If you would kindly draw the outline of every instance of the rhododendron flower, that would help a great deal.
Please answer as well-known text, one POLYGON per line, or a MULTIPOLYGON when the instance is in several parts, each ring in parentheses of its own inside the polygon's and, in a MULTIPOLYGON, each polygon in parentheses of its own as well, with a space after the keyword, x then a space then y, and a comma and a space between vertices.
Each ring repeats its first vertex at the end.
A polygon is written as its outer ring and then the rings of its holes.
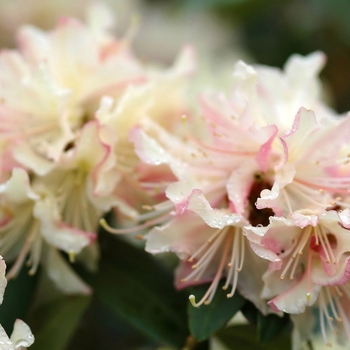
MULTIPOLYGON (((0 186, 1 219, 0 236, 0 247, 2 254, 10 261, 15 259, 15 263, 12 267, 8 275, 12 277, 16 275, 27 257, 31 267, 30 273, 35 273, 40 262, 49 258, 51 247, 55 247, 64 251, 68 254, 73 255, 78 253, 95 239, 95 235, 70 226, 63 222, 53 198, 49 196, 41 196, 31 187, 28 175, 25 171, 19 168, 15 168, 10 179, 0 186), (17 215, 20 210, 21 216, 17 215)), ((56 256, 58 261, 63 257, 56 256)), ((87 292, 87 286, 82 289, 87 292)), ((64 285, 63 289, 68 289, 64 285)))
POLYGON ((340 156, 340 151, 347 142, 350 124, 348 119, 329 125, 321 125, 312 111, 301 108, 297 115, 290 131, 280 137, 283 153, 282 162, 274 167, 273 175, 269 178, 269 172, 266 177, 268 181, 273 184, 272 188, 263 190, 257 201, 257 209, 272 208, 277 215, 289 215, 296 211, 305 211, 309 213, 321 213, 324 209, 334 207, 339 194, 347 194, 350 181, 349 177, 341 175, 340 167, 349 158, 340 156))
POLYGON ((278 310, 293 314, 304 312, 306 307, 314 304, 322 287, 343 285, 349 281, 350 277, 349 253, 350 249, 350 232, 347 223, 349 216, 349 210, 347 209, 339 213, 332 211, 325 212, 319 216, 312 216, 291 220, 275 217, 270 218, 270 225, 262 228, 245 228, 247 236, 253 241, 253 234, 257 235, 256 241, 252 243, 252 248, 260 256, 271 261, 269 269, 263 277, 265 286, 262 292, 263 297, 270 300, 269 305, 278 310))
POLYGON ((93 243, 99 219, 112 208, 131 219, 139 213, 133 206, 133 193, 139 190, 133 176, 138 160, 128 139, 130 129, 146 117, 156 120, 173 131, 176 127, 175 118, 186 111, 185 90, 187 77, 194 69, 193 51, 187 47, 170 70, 158 69, 140 63, 133 55, 129 46, 129 38, 115 39, 108 32, 110 20, 104 12, 103 17, 106 21, 91 17, 88 26, 72 18, 62 18, 52 32, 46 32, 30 26, 22 27, 19 33, 19 50, 3 51, 0 55, 0 149, 2 190, 0 196, 3 223, 1 228, 0 249, 6 258, 16 261, 8 275, 15 276, 27 257, 33 274, 40 262, 62 290, 89 292, 89 288, 68 269, 58 250, 66 252, 71 260, 84 249, 84 263, 95 269, 99 253, 97 245, 93 243), (24 215, 20 218, 15 214, 19 207, 24 215))
MULTIPOLYGON (((347 123, 336 123, 334 117, 319 100, 317 91, 309 102, 317 107, 326 123, 323 130, 318 131, 319 126, 312 112, 302 108, 296 116, 289 116, 290 124, 280 125, 279 120, 283 116, 266 112, 267 104, 262 102, 264 95, 257 82, 259 71, 241 62, 235 66, 233 77, 233 92, 229 98, 204 95, 200 101, 202 109, 202 120, 196 120, 196 114, 185 118, 186 126, 185 134, 180 138, 150 120, 145 119, 131 132, 131 139, 134 143, 136 152, 144 163, 155 166, 167 165, 178 181, 162 181, 154 170, 154 184, 169 200, 152 206, 153 212, 139 216, 141 220, 151 219, 138 228, 145 228, 158 224, 147 236, 146 250, 155 253, 172 250, 182 259, 178 274, 187 284, 213 280, 204 298, 195 306, 212 300, 220 278, 226 276, 227 280, 225 287, 232 286, 231 297, 240 281, 237 271, 244 268, 246 246, 252 237, 251 247, 259 256, 259 248, 277 265, 281 258, 258 245, 252 235, 243 236, 243 226, 257 227, 268 224, 270 216, 288 214, 293 215, 294 211, 319 212, 334 205, 334 193, 344 188, 346 181, 345 177, 328 192, 326 186, 321 187, 320 176, 324 175, 324 183, 330 178, 329 165, 323 166, 321 159, 332 158, 345 141, 347 123), (219 216, 227 214, 239 217, 240 224, 232 237, 232 249, 230 241, 233 222, 219 225, 219 216), (292 199, 277 195, 279 202, 274 206, 268 202, 279 187, 282 191, 288 185, 288 190, 296 193, 292 199), (326 138, 341 131, 341 136, 326 154, 317 151, 320 146, 325 144, 326 138), (317 178, 317 184, 308 189, 304 195, 297 180, 306 182, 314 173, 317 178), (192 212, 198 215, 210 226, 205 230, 201 221, 194 219, 192 212), (189 273, 188 262, 199 260, 192 267, 193 271, 189 273), (228 269, 228 256, 235 258, 228 269), (274 114, 276 125, 271 125, 270 117, 274 114), (199 127, 194 133, 188 132, 192 126, 199 127), (210 227, 220 229, 210 235, 210 227), (241 257, 240 263, 234 263, 237 256, 241 257), (309 192, 315 192, 314 197, 308 198, 309 192), (206 231, 207 235, 199 236, 199 232, 206 231), (209 219, 215 213, 216 219, 209 219)), ((308 76, 308 81, 298 86, 293 80, 293 71, 304 64, 300 57, 295 57, 291 61, 287 76, 276 76, 276 72, 271 72, 273 79, 280 79, 296 105, 303 97, 309 85, 319 86, 315 79, 316 70, 308 76)), ((263 297, 258 288, 251 299, 262 309, 263 297)), ((315 61, 321 66, 322 56, 316 54, 306 59, 305 67, 315 61)), ((285 97, 288 107, 290 100, 285 97)), ((272 87, 267 84, 266 91, 272 87)), ((264 74, 268 77, 268 69, 264 74)))
POLYGON ((54 31, 47 33, 33 27, 23 27, 19 33, 20 52, 14 51, 3 51, 0 56, 1 138, 4 143, 13 142, 15 159, 23 160, 21 153, 23 149, 30 148, 26 152, 31 152, 49 161, 58 159, 66 146, 75 139, 75 131, 85 122, 94 118, 94 114, 102 96, 106 94, 118 98, 130 83, 137 83, 142 82, 147 78, 140 64, 132 55, 123 40, 118 40, 96 37, 95 32, 75 19, 63 18, 54 31), (17 151, 18 142, 22 147, 17 151))
POLYGON ((202 93, 200 101, 204 109, 217 119, 218 116, 237 119, 243 127, 257 125, 261 127, 271 125, 277 125, 280 136, 290 130, 298 110, 302 107, 313 110, 324 124, 335 122, 336 113, 326 106, 322 99, 321 85, 317 76, 325 61, 325 56, 321 52, 316 52, 307 56, 292 55, 286 63, 283 71, 276 68, 258 65, 254 66, 248 65, 241 61, 236 64, 232 77, 231 90, 228 94, 213 91, 202 93))
MULTIPOLYGON (((27 25, 18 32, 19 50, 0 52, 0 253, 13 264, 7 276, 16 276, 26 260, 31 275, 41 266, 60 291, 66 293, 91 293, 90 287, 70 268, 63 254, 72 262, 76 257, 92 270, 96 268, 99 255, 96 233, 99 222, 112 233, 145 233, 145 250, 151 253, 174 252, 179 258, 175 284, 178 289, 208 282, 209 287, 200 301, 192 294, 189 299, 194 307, 212 303, 221 279, 228 298, 238 291, 265 315, 272 313, 293 315, 295 347, 309 336, 312 328, 303 326, 314 308, 319 308, 319 322, 324 339, 327 343, 326 328, 338 330, 350 340, 349 310, 350 256, 350 149, 349 145, 350 117, 337 119, 335 113, 323 103, 321 86, 317 76, 325 61, 324 54, 316 53, 303 57, 295 55, 288 60, 283 71, 266 67, 248 65, 240 61, 233 67, 230 92, 201 91, 194 106, 189 78, 196 69, 193 49, 186 45, 171 67, 164 69, 140 62, 131 51, 128 36, 116 40, 108 30, 113 21, 107 12, 101 11, 85 25, 76 19, 62 18, 54 30, 46 32, 27 25), (121 214, 117 224, 125 225, 125 218, 137 226, 112 229, 102 217, 111 211, 121 214)), ((5 264, 0 260, 0 300, 6 283, 4 278, 5 264)), ((30 340, 23 339, 13 346, 30 345, 30 340)), ((14 334, 27 327, 18 321, 14 334)))
POLYGON ((237 287, 243 295, 254 302, 263 312, 267 312, 266 303, 258 296, 263 286, 259 277, 267 267, 264 263, 260 263, 259 267, 255 266, 257 258, 250 247, 242 229, 248 222, 242 215, 225 210, 213 209, 200 191, 194 190, 189 197, 186 212, 176 216, 170 222, 152 229, 147 236, 146 250, 154 254, 167 251, 175 252, 181 260, 180 265, 177 270, 176 285, 179 289, 189 285, 207 282, 211 281, 211 285, 200 301, 196 302, 194 295, 190 299, 193 305, 197 307, 204 303, 208 304, 212 301, 221 278, 226 277, 226 282, 223 288, 228 291, 227 297, 232 297, 237 287))

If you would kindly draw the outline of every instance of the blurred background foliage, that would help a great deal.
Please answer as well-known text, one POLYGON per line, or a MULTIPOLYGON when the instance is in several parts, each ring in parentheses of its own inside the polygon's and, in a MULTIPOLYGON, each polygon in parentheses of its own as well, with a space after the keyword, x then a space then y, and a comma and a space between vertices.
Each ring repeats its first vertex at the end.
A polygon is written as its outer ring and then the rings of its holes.
POLYGON ((233 24, 232 30, 239 30, 239 44, 251 55, 252 59, 260 64, 282 67, 284 63, 291 54, 298 53, 304 55, 317 50, 323 51, 328 59, 326 66, 321 76, 329 87, 334 108, 341 113, 350 111, 350 24, 349 20, 350 10, 350 2, 346 0, 220 0, 183 0, 181 6, 189 11, 205 10, 212 11, 223 21, 233 24))
MULTIPOLYGON (((210 318, 217 310, 201 307, 200 311, 188 308, 188 291, 177 292, 172 285, 174 262, 173 257, 161 259, 150 256, 137 247, 105 234, 100 235, 101 251, 100 271, 97 275, 91 274, 76 266, 77 271, 95 290, 93 296, 64 296, 54 290, 54 286, 39 273, 36 277, 29 277, 24 269, 15 281, 10 281, 6 291, 4 304, 0 307, 0 320, 9 333, 15 317, 21 317, 30 324, 37 340, 31 349, 71 350, 82 349, 164 349, 209 349, 208 341, 198 342, 191 337, 187 322, 188 315, 194 319, 210 318)), ((118 27, 119 32, 125 32, 134 13, 139 13, 141 24, 135 39, 135 50, 143 59, 155 59, 166 64, 170 62, 183 43, 189 42, 213 56, 224 56, 232 60, 224 63, 232 66, 237 58, 268 65, 282 67, 289 56, 294 53, 306 54, 321 49, 329 59, 321 76, 329 92, 331 104, 340 113, 350 110, 350 1, 346 0, 127 0, 106 0, 119 18, 118 27)), ((193 322, 191 332, 203 340, 225 324, 237 309, 243 308, 243 312, 253 325, 220 331, 216 334, 231 349, 253 348, 264 349, 289 348, 289 339, 286 335, 290 330, 289 320, 277 321, 265 321, 252 305, 242 303, 242 298, 238 296, 230 314, 225 316, 218 325, 209 325, 204 329, 194 329, 193 322), (258 330, 260 345, 250 336, 258 330), (263 339, 268 333, 268 339, 263 339)), ((83 7, 89 2, 85 0, 70 1, 70 5, 51 6, 55 13, 46 13, 49 2, 34 0, 30 1, 41 6, 31 6, 29 0, 20 13, 11 4, 20 4, 22 0, 0 0, 1 46, 14 46, 14 28, 24 21, 48 28, 52 28, 59 15, 65 14, 83 17, 83 7)), ((225 309, 227 304, 216 301, 225 309)))

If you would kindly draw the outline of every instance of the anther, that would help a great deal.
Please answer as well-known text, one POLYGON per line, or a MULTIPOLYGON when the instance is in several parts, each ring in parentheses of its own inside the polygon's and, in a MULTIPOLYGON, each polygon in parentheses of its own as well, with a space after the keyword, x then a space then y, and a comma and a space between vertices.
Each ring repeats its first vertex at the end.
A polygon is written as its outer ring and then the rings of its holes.
POLYGON ((197 307, 198 308, 198 306, 197 306, 195 301, 195 297, 193 294, 189 296, 189 300, 191 303, 193 307, 197 307))
POLYGON ((135 235, 134 238, 138 240, 143 240, 146 238, 142 235, 138 234, 139 235, 135 235))
POLYGON ((75 261, 75 252, 69 252, 68 255, 70 263, 74 263, 75 261))

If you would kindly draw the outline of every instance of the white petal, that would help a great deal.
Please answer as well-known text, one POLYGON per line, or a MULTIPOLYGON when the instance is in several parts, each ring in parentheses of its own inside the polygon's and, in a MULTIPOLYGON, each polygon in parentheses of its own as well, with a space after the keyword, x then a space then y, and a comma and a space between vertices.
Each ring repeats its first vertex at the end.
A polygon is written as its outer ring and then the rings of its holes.
POLYGON ((26 323, 19 319, 18 318, 15 322, 14 327, 12 334, 10 338, 13 343, 14 344, 16 349, 20 347, 27 347, 31 346, 34 342, 34 336, 31 331, 29 327, 26 323))
POLYGON ((46 197, 46 198, 36 203, 34 207, 34 216, 40 220, 41 224, 41 233, 48 243, 68 253, 78 253, 86 246, 90 243, 93 235, 81 230, 69 226, 60 221, 58 210, 53 198, 46 197))
POLYGON ((66 294, 91 294, 91 289, 74 271, 63 258, 58 251, 52 248, 48 248, 45 263, 43 266, 47 271, 49 277, 55 284, 59 290, 66 294))
POLYGON ((0 304, 2 304, 3 300, 3 298, 5 290, 7 283, 7 281, 5 277, 6 266, 5 262, 1 256, 0 257, 0 304))

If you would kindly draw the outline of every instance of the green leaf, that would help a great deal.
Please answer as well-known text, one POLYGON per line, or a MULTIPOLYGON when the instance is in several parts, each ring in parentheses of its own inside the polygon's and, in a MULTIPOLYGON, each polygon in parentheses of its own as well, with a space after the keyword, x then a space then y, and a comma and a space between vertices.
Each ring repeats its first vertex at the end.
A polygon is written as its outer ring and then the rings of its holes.
MULTIPOLYGON (((32 276, 28 274, 28 268, 24 266, 21 270, 17 277, 9 280, 7 286, 5 290, 4 299, 3 303, 0 308, 0 323, 4 328, 8 334, 11 334, 15 320, 18 318, 25 319, 31 303, 35 289, 37 278, 37 276, 32 276)), ((7 271, 11 270, 11 265, 7 266, 7 271)))
POLYGON ((188 0, 186 1, 185 2, 185 6, 192 8, 201 9, 215 8, 225 6, 233 6, 240 5, 254 1, 255 0, 188 0))
POLYGON ((146 252, 108 234, 100 234, 102 257, 97 275, 91 282, 96 297, 111 311, 148 336, 157 341, 180 348, 182 347, 188 334, 186 310, 186 295, 177 291, 173 286, 173 274, 163 268, 162 263, 146 252))
POLYGON ((272 340, 276 338, 285 330, 290 326, 290 318, 286 313, 282 318, 274 314, 270 314, 266 316, 262 315, 259 311, 258 316, 258 320, 257 324, 259 340, 264 343, 272 340))
POLYGON ((268 343, 263 344, 259 342, 256 335, 257 331, 256 327, 252 325, 235 325, 222 330, 216 333, 217 338, 227 347, 232 350, 250 349, 259 350, 274 350, 278 349, 291 350, 291 345, 290 336, 282 335, 273 341, 268 343))
POLYGON ((242 309, 241 310, 242 313, 250 324, 255 325, 257 325, 258 321, 258 315, 259 311, 258 310, 252 302, 248 301, 246 301, 246 302, 242 309))
POLYGON ((183 0, 182 5, 185 9, 190 10, 229 10, 233 12, 251 12, 255 10, 255 7, 263 7, 276 0, 183 0))
POLYGON ((285 314, 281 317, 274 314, 270 314, 265 316, 257 309, 253 303, 247 301, 241 311, 250 324, 257 326, 258 335, 258 339, 262 342, 268 342, 274 339, 280 335, 284 331, 288 332, 292 327, 291 321, 289 315, 285 314))
POLYGON ((43 305, 36 309, 32 310, 32 314, 28 321, 35 337, 35 341, 30 350, 38 350, 50 348, 50 350, 61 350, 65 349, 77 326, 83 313, 90 301, 91 297, 79 295, 80 296, 65 296, 49 303, 43 305))
MULTIPOLYGON (((238 311, 243 307, 245 300, 237 291, 232 298, 227 298, 227 292, 222 290, 223 282, 221 282, 212 302, 208 305, 203 305, 198 308, 194 307, 188 302, 189 325, 191 333, 198 341, 206 339, 211 335, 223 327, 234 315, 238 311)), ((201 285, 190 288, 192 294, 194 294, 198 299, 202 297, 210 286, 210 284, 204 284, 206 285, 201 285)))

